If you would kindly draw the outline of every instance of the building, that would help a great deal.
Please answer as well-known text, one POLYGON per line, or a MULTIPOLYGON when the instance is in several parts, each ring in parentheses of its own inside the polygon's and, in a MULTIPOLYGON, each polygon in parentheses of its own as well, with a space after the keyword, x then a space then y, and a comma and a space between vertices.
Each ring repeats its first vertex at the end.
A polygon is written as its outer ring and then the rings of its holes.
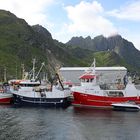
MULTIPOLYGON (((123 79, 126 74, 127 74, 127 69, 124 67, 96 67, 95 70, 96 68, 96 73, 98 77, 98 80, 99 84, 115 83, 116 81, 116 79, 120 79, 123 84, 123 79)), ((89 69, 89 67, 61 67, 60 70, 60 74, 63 80, 72 82, 73 83, 77 85, 81 83, 80 82, 79 78, 85 71, 89 69)))

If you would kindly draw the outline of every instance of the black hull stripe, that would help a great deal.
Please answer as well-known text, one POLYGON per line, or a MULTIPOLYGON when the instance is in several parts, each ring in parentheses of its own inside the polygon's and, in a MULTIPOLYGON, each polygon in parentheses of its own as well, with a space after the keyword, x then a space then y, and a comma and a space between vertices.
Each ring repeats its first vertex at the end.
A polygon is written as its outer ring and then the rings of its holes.
POLYGON ((71 103, 68 97, 64 98, 34 98, 26 97, 26 98, 22 96, 16 95, 14 95, 14 102, 15 104, 28 105, 33 105, 37 104, 35 105, 51 106, 69 106, 71 103))

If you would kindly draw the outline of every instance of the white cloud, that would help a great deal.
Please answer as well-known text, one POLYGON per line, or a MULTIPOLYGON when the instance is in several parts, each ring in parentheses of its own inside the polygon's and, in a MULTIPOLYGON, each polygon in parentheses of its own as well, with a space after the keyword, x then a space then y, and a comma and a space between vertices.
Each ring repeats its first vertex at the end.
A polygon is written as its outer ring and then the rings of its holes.
POLYGON ((134 35, 129 34, 131 35, 126 36, 127 40, 131 41, 138 50, 140 51, 140 43, 139 34, 134 34, 136 35, 132 34, 134 35))
POLYGON ((105 19, 104 12, 105 12, 101 4, 96 1, 90 2, 92 3, 83 1, 78 4, 74 6, 69 6, 65 7, 66 10, 68 14, 68 16, 72 23, 68 24, 68 29, 69 31, 75 33, 73 32, 78 32, 87 33, 88 35, 97 34, 95 35, 102 34, 103 34, 107 36, 115 32, 117 32, 117 30, 110 21, 106 18, 105 19))
POLYGON ((52 2, 55 0, 0 0, 0 9, 8 10, 9 11, 15 14, 20 18, 21 18, 25 19, 28 23, 32 25, 35 24, 42 24, 47 22, 47 16, 45 12, 44 12, 49 5, 53 3, 52 2))
POLYGON ((124 6, 119 9, 116 9, 109 12, 109 14, 118 18, 123 19, 132 20, 136 21, 140 21, 140 0, 136 1, 132 2, 134 3, 130 3, 124 6))

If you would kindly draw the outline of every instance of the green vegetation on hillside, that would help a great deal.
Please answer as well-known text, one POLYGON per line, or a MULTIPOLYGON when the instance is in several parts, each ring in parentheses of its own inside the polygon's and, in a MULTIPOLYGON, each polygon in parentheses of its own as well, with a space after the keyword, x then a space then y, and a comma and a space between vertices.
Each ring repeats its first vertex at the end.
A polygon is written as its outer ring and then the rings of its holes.
POLYGON ((37 61, 36 66, 36 72, 44 61, 47 66, 48 73, 54 73, 56 67, 65 66, 90 66, 94 58, 96 58, 97 66, 124 66, 131 70, 135 69, 139 70, 140 66, 140 52, 134 48, 133 44, 123 39, 119 36, 114 37, 110 38, 104 38, 103 36, 99 36, 93 39, 93 41, 90 37, 84 38, 82 37, 78 38, 78 37, 74 38, 74 41, 70 41, 66 44, 61 43, 56 40, 53 40, 51 34, 46 29, 39 25, 29 26, 24 19, 20 19, 8 11, 0 10, 0 80, 3 79, 3 75, 5 67, 7 70, 7 75, 8 79, 16 78, 21 78, 21 65, 24 64, 26 71, 30 71, 32 65, 32 61, 35 57, 37 61), (72 42, 73 46, 70 46, 72 42))
POLYGON ((36 25, 32 27, 30 26, 22 19, 17 18, 16 16, 9 12, 8 11, 0 10, 0 72, 1 70, 0 77, 0 81, 3 77, 3 72, 6 67, 7 71, 7 74, 8 78, 13 78, 17 77, 20 78, 21 76, 21 65, 24 64, 27 71, 31 70, 32 64, 32 59, 36 57, 37 63, 36 65, 38 69, 43 61, 47 65, 48 72, 52 73, 55 71, 55 67, 60 66, 73 66, 82 65, 83 62, 81 61, 77 58, 73 56, 63 47, 62 43, 57 43, 52 39, 51 35, 46 29, 39 25, 36 25))

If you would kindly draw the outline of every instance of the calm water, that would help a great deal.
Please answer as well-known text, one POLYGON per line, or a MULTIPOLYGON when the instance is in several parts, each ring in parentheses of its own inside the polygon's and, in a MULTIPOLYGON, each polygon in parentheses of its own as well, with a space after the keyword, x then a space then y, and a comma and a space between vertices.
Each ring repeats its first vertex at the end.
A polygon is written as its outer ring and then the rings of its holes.
POLYGON ((75 108, 71 106, 66 109, 57 109, 35 108, 16 108, 8 106, 0 106, 0 140, 140 140, 140 112, 120 112, 105 110, 87 109, 75 108))

